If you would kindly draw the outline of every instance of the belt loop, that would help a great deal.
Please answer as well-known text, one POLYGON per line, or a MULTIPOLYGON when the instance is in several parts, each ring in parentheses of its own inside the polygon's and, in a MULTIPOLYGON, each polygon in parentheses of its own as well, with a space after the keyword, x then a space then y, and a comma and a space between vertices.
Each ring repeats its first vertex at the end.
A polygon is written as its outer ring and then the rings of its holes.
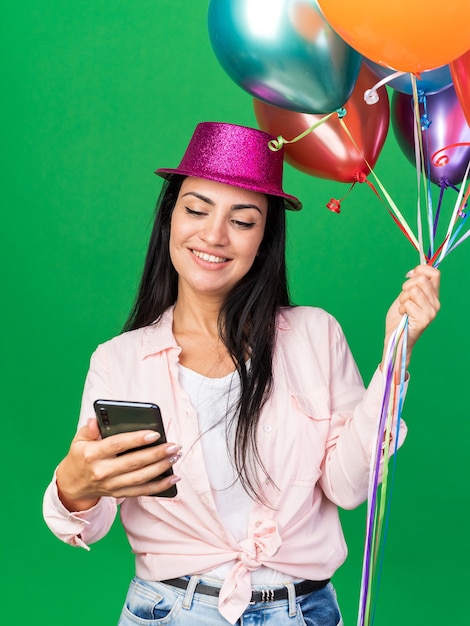
POLYGON ((182 605, 183 608, 187 610, 191 609, 191 606, 196 587, 198 585, 200 578, 197 576, 191 576, 185 594, 182 605))
POLYGON ((289 617, 293 617, 297 615, 296 593, 294 585, 292 582, 286 582, 285 585, 287 589, 288 593, 288 603, 289 617))

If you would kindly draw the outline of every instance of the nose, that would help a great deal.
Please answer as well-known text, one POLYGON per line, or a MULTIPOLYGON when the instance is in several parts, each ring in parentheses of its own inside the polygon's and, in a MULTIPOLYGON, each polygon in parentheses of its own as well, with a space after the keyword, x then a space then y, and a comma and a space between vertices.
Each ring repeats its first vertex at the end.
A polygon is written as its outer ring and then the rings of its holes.
POLYGON ((213 246, 222 246, 227 244, 228 240, 228 234, 226 221, 219 216, 211 215, 204 222, 204 227, 200 234, 202 240, 213 246))

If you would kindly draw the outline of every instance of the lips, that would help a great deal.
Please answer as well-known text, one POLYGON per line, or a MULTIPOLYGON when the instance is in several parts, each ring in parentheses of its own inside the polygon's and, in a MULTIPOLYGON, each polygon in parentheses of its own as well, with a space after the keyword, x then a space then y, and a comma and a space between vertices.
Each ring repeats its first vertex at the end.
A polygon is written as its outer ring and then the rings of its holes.
POLYGON ((192 250, 192 253, 197 257, 205 261, 213 263, 223 263, 228 261, 230 259, 220 257, 213 255, 208 254, 197 250, 192 250))

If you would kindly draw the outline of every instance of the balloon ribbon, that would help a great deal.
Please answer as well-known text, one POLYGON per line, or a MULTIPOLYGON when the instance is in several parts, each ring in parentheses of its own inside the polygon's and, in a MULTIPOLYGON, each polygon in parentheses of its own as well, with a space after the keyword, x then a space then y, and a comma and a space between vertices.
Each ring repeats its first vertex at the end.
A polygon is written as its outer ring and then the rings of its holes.
MULTIPOLYGON (((368 500, 366 532, 361 583, 361 590, 357 626, 372 626, 376 608, 376 600, 374 594, 378 592, 389 513, 399 435, 401 416, 405 393, 406 360, 408 325, 408 317, 404 316, 389 343, 383 365, 385 374, 384 392, 374 450, 371 460, 368 500), (389 477, 389 458, 392 454, 394 458, 393 469, 389 477)), ((469 163, 454 207, 445 238, 435 252, 435 240, 440 207, 437 214, 433 216, 429 174, 424 167, 424 148, 415 77, 411 75, 415 116, 415 151, 418 189, 417 208, 417 238, 406 220, 358 146, 343 119, 346 113, 345 108, 337 109, 339 121, 347 135, 361 155, 390 207, 389 212, 394 221, 419 254, 420 262, 437 267, 448 254, 470 236, 470 229, 459 237, 460 231, 468 216, 464 210, 470 195, 470 187, 464 192, 470 167, 469 163), (421 174, 427 183, 428 229, 430 242, 427 255, 424 251, 422 220, 420 201, 421 174), (454 228, 460 218, 460 223, 455 231, 454 228)), ((299 135, 289 141, 281 136, 269 142, 269 148, 274 151, 280 150, 284 144, 297 142, 330 118, 334 112, 323 118, 299 135)), ((326 205, 330 210, 340 213, 340 201, 333 199, 326 205)), ((376 195, 380 197, 374 186, 370 184, 376 195)))
MULTIPOLYGON (((389 343, 384 361, 385 385, 374 454, 371 461, 366 531, 358 619, 357 626, 372 626, 377 602, 373 593, 378 593, 386 534, 382 531, 388 527, 391 490, 396 462, 396 457, 402 408, 404 399, 408 319, 405 315, 389 343), (390 444, 394 440, 393 454, 394 458, 391 484, 389 485, 389 474, 388 467, 390 452, 390 444), (379 491, 380 475, 382 475, 381 486, 379 491)), ((415 131, 415 149, 418 177, 417 220, 418 238, 413 232, 391 197, 363 155, 364 160, 390 206, 389 213, 402 232, 419 253, 421 263, 426 263, 436 268, 448 254, 470 236, 470 229, 458 239, 459 234, 467 215, 464 210, 470 194, 470 186, 465 190, 470 168, 469 162, 450 220, 445 237, 435 252, 436 219, 433 215, 430 187, 429 174, 424 168, 424 150, 421 125, 418 108, 418 97, 415 78, 412 76, 416 126, 415 131), (427 255, 424 251, 422 216, 420 202, 420 178, 422 174, 424 181, 428 181, 427 189, 429 246, 427 255), (454 229, 461 217, 460 225, 454 229)), ((356 148, 361 153, 342 116, 339 116, 341 125, 356 148)))
POLYGON ((374 587, 378 589, 383 558, 384 541, 386 533, 390 503, 394 472, 389 476, 388 465, 389 457, 393 454, 396 462, 396 453, 398 446, 401 415, 405 394, 406 362, 408 323, 408 316, 405 315, 390 339, 384 360, 383 369, 385 378, 383 398, 380 415, 379 424, 374 447, 375 452, 371 458, 366 531, 361 586, 361 593, 357 626, 371 625, 375 610, 372 601, 374 587))

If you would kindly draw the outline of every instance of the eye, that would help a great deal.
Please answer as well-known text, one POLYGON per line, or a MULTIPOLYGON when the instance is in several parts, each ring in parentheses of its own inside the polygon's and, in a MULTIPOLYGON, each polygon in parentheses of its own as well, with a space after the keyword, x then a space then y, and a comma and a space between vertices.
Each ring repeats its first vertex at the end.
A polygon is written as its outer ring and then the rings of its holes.
POLYGON ((232 220, 232 223, 237 227, 243 229, 249 229, 255 226, 255 222, 246 222, 238 220, 232 220))
POLYGON ((200 211, 197 211, 186 206, 185 205, 185 210, 188 215, 192 215, 198 217, 196 216, 201 216, 205 215, 205 213, 200 211))

